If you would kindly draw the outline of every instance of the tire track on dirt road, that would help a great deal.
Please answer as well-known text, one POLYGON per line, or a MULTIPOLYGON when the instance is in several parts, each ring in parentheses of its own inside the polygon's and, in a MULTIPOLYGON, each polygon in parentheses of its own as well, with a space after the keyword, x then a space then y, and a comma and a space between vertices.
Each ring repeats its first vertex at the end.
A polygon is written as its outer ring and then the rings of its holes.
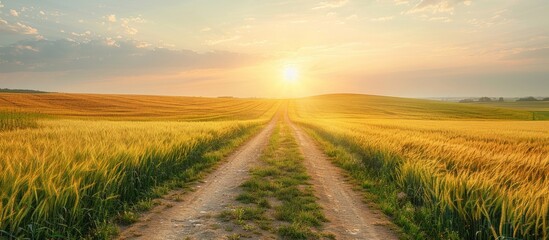
POLYGON ((226 235, 226 231, 218 226, 219 221, 216 216, 232 203, 238 194, 240 185, 247 179, 249 167, 254 163, 258 161, 262 151, 267 144, 268 140, 274 129, 278 117, 275 116, 261 132, 231 154, 226 161, 210 174, 197 186, 195 191, 184 194, 181 202, 174 202, 172 207, 168 208, 159 206, 143 216, 139 222, 126 229, 120 234, 119 239, 145 239, 149 240, 160 239, 219 239, 226 235))
POLYGON ((332 164, 315 143, 301 128, 289 120, 289 118, 286 114, 285 119, 291 127, 305 159, 304 163, 310 176, 316 195, 319 199, 318 203, 323 207, 324 213, 329 222, 325 224, 325 230, 335 235, 337 239, 356 239, 387 240, 398 239, 398 235, 388 227, 393 224, 381 212, 370 210, 362 200, 362 196, 353 190, 351 185, 345 182, 343 175, 342 170, 332 164))

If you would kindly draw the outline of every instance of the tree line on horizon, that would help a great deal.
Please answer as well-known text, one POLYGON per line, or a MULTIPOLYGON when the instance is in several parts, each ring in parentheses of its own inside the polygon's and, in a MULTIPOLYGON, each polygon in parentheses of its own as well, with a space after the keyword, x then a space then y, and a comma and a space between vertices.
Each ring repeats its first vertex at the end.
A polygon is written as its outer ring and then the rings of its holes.
MULTIPOLYGON (((471 98, 463 99, 458 102, 462 103, 483 102, 505 102, 505 99, 502 97, 497 98, 485 97, 481 97, 477 99, 471 98)), ((549 97, 541 98, 541 99, 531 96, 527 97, 524 97, 516 99, 515 102, 523 102, 542 101, 549 101, 549 97)))
POLYGON ((33 93, 48 93, 44 91, 35 90, 25 89, 14 89, 4 88, 0 88, 0 93, 33 93))

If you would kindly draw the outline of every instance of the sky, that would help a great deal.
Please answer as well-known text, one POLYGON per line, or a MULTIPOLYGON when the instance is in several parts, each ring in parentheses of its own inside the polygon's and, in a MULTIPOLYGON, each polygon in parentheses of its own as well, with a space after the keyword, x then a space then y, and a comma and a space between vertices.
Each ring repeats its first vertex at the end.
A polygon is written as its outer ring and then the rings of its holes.
POLYGON ((143 94, 193 96, 292 97, 332 93, 359 93, 408 97, 549 96, 549 0, 303 0, 281 1, 257 0, 128 0, 106 1, 0 0, 0 88, 23 88, 58 92, 143 94))

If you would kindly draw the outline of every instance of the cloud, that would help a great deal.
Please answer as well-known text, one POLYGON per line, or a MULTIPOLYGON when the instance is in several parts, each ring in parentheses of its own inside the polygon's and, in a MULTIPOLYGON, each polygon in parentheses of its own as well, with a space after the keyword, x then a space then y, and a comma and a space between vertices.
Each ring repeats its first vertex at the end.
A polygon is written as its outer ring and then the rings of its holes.
POLYGON ((10 11, 10 15, 16 17, 20 16, 19 15, 19 14, 16 10, 12 9, 10 11))
POLYGON ((463 4, 467 6, 471 5, 472 1, 470 0, 422 0, 406 13, 417 13, 421 12, 440 13, 452 13, 454 10, 455 6, 460 5, 458 4, 463 4))
POLYGON ((123 28, 125 33, 130 35, 134 35, 138 33, 138 29, 130 25, 130 24, 139 23, 145 23, 146 21, 146 20, 140 17, 130 17, 126 18, 122 18, 120 19, 121 23, 121 27, 123 28))
POLYGON ((407 4, 405 5, 409 4, 409 1, 408 0, 394 0, 394 3, 397 5, 402 5, 407 4))
POLYGON ((16 49, 19 50, 27 50, 35 52, 39 52, 40 51, 36 49, 31 46, 25 45, 16 45, 16 49))
POLYGON ((351 15, 347 17, 346 16, 346 20, 353 20, 358 18, 359 17, 355 14, 354 14, 352 15, 351 15))
POLYGON ((237 40, 241 38, 241 36, 226 36, 225 37, 218 39, 205 41, 209 45, 215 45, 223 43, 237 40))
POLYGON ((89 31, 86 31, 82 33, 80 33, 72 32, 71 35, 78 37, 86 37, 91 35, 91 31, 87 30, 89 31))
POLYGON ((107 37, 105 40, 105 44, 109 46, 113 46, 120 47, 120 45, 118 45, 116 40, 110 37, 107 37))
POLYGON ((491 17, 478 19, 476 18, 468 20, 468 24, 469 23, 474 26, 480 28, 486 28, 491 27, 498 24, 502 24, 508 22, 508 20, 504 15, 507 11, 505 8, 504 10, 500 10, 495 12, 494 13, 491 17))
POLYGON ((152 46, 153 45, 147 42, 139 41, 137 41, 136 43, 135 41, 135 46, 138 48, 148 48, 152 46))
POLYGON ((177 72, 185 70, 194 69, 224 68, 241 66, 256 62, 259 58, 249 55, 220 51, 202 53, 186 50, 171 50, 163 48, 152 48, 149 44, 144 42, 117 40, 110 38, 96 39, 81 43, 67 39, 51 41, 47 40, 26 40, 4 47, 0 47, 0 58, 4 61, 0 66, 0 73, 19 72, 47 72, 70 71, 79 71, 93 75, 99 72, 114 75, 120 74, 177 72))
POLYGON ((108 22, 115 23, 117 20, 116 15, 112 14, 111 15, 105 16, 105 18, 108 22))
POLYGON ((130 17, 126 18, 122 18, 121 20, 122 22, 133 23, 146 23, 147 21, 141 17, 130 17))
POLYGON ((428 18, 428 21, 443 22, 451 22, 452 20, 450 18, 443 16, 439 17, 434 17, 428 18))
POLYGON ((370 19, 370 20, 374 22, 382 22, 389 21, 394 19, 394 16, 387 16, 385 17, 374 18, 370 19))
POLYGON ((518 52, 505 57, 505 59, 510 60, 549 60, 549 47, 540 47, 542 48, 538 48, 524 49, 518 52))
POLYGON ((347 0, 328 0, 320 3, 315 7, 312 9, 315 10, 322 9, 337 8, 341 7, 345 5, 350 1, 347 0))
POLYGON ((123 27, 125 31, 125 33, 130 35, 134 35, 138 33, 138 30, 136 28, 128 26, 129 25, 123 25, 123 27))
POLYGON ((22 34, 25 35, 35 35, 39 34, 37 29, 27 25, 17 22, 14 24, 12 24, 1 18, 0 19, 0 33, 22 34))
POLYGON ((51 12, 50 15, 50 16, 59 17, 65 15, 67 15, 58 11, 53 11, 55 12, 51 12))

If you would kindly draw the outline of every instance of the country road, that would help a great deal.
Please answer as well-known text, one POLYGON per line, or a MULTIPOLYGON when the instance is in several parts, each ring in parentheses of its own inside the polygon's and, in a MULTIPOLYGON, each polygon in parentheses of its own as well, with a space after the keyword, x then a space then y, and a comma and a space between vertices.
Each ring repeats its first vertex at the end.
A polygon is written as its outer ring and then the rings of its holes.
POLYGON ((246 179, 249 167, 252 163, 257 162, 276 124, 277 118, 276 116, 264 129, 227 158, 229 159, 202 181, 203 183, 198 185, 196 191, 185 194, 181 201, 173 203, 172 207, 159 210, 153 210, 144 216, 141 221, 126 229, 120 235, 119 239, 144 239, 148 240, 161 239, 221 239, 226 233, 223 229, 219 229, 214 227, 217 221, 216 215, 222 212, 228 205, 234 201, 238 193, 239 187, 246 179))
MULTIPOLYGON (((279 119, 275 118, 258 134, 242 146, 214 171, 203 180, 196 188, 197 190, 185 194, 180 201, 170 203, 174 205, 169 208, 158 206, 142 217, 139 222, 123 230, 118 239, 225 239, 228 233, 217 216, 236 202, 235 198, 241 192, 239 187, 248 177, 248 172, 251 166, 258 164, 262 151, 266 146, 273 131, 279 119)), ((397 235, 388 226, 392 225, 386 217, 378 211, 373 211, 367 207, 359 193, 352 190, 352 186, 345 182, 342 171, 331 163, 306 133, 287 117, 280 117, 280 121, 287 121, 299 145, 305 160, 304 163, 320 205, 329 222, 324 224, 324 231, 332 234, 338 239, 361 239, 384 240, 398 239, 397 235)), ((276 239, 275 235, 259 235, 256 239, 276 239)))
POLYGON ((398 239, 397 235, 388 228, 393 224, 379 211, 374 211, 368 208, 362 200, 362 196, 356 192, 352 190, 352 186, 344 181, 342 170, 332 164, 329 160, 316 145, 312 138, 307 135, 300 127, 290 121, 286 115, 285 119, 290 125, 300 146, 303 155, 305 159, 305 166, 312 181, 315 194, 319 199, 318 203, 323 207, 324 213, 329 221, 325 226, 325 230, 335 235, 337 239, 360 239, 385 240, 398 239))

